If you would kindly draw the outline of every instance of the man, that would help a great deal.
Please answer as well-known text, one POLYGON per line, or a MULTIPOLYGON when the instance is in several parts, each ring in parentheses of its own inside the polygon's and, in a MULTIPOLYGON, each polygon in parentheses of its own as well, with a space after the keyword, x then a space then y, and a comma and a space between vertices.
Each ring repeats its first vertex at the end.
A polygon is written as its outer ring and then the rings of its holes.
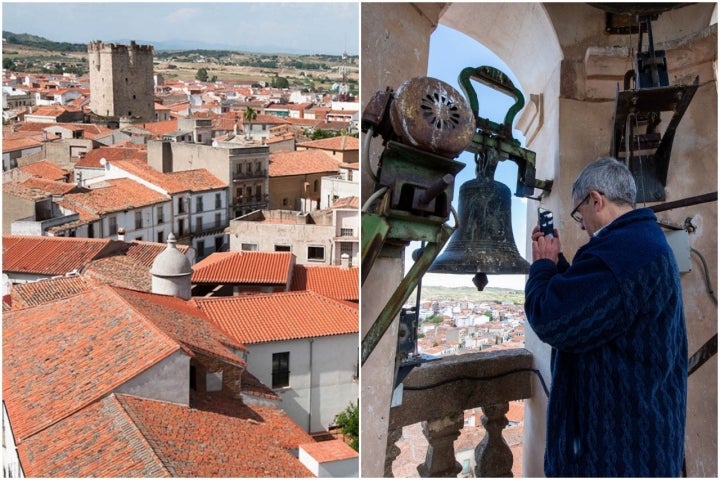
POLYGON ((589 235, 589 241, 577 251, 571 265, 562 257, 558 230, 553 237, 543 235, 537 226, 532 233, 532 263, 527 281, 525 310, 529 323, 540 339, 551 346, 552 387, 548 405, 545 471, 547 476, 578 477, 617 477, 679 476, 682 470, 687 386, 687 341, 678 268, 671 250, 653 212, 648 208, 635 209, 636 187, 632 174, 624 164, 612 158, 602 158, 585 167, 573 185, 572 192, 574 207, 571 215, 589 235))

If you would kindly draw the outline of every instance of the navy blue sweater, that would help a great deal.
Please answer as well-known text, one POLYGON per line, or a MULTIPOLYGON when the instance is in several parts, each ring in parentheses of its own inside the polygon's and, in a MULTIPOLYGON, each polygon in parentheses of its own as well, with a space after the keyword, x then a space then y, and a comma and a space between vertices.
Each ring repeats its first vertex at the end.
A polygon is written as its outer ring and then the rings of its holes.
POLYGON ((678 476, 681 472, 684 450, 687 380, 687 340, 679 275, 675 259, 651 209, 637 209, 619 217, 578 250, 571 265, 564 270, 545 258, 532 263, 526 287, 525 310, 529 323, 540 339, 551 346, 552 387, 548 407, 545 471, 547 476, 579 477, 654 476, 678 476))

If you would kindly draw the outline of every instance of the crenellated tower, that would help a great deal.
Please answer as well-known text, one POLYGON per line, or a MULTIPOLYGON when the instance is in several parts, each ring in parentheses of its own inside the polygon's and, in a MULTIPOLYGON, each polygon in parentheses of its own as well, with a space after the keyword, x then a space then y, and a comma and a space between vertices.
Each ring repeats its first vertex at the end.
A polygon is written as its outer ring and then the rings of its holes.
POLYGON ((96 121, 109 124, 150 122, 154 120, 153 47, 149 45, 137 45, 134 41, 129 45, 107 44, 97 41, 88 44, 89 75, 91 96, 90 108, 96 121))

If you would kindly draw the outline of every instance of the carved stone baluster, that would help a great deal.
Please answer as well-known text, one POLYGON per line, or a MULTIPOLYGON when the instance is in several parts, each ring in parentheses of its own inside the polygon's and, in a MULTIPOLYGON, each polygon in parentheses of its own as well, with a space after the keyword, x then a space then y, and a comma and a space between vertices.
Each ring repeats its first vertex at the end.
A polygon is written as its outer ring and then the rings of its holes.
POLYGON ((394 444, 402 437, 402 427, 398 428, 389 428, 384 469, 384 477, 391 478, 389 477, 394 477, 392 470, 392 465, 394 461, 401 452, 400 448, 394 444))
POLYGON ((464 425, 464 416, 462 411, 440 419, 422 422, 423 432, 429 443, 424 464, 418 465, 417 469, 421 477, 455 477, 462 471, 462 467, 455 459, 454 442, 458 437, 464 425))
POLYGON ((483 412, 482 423, 486 430, 486 434, 482 441, 475 447, 475 459, 476 463, 475 472, 476 477, 513 477, 512 468, 513 459, 512 452, 502 436, 502 431, 508 423, 505 413, 509 410, 509 403, 481 406, 483 412))

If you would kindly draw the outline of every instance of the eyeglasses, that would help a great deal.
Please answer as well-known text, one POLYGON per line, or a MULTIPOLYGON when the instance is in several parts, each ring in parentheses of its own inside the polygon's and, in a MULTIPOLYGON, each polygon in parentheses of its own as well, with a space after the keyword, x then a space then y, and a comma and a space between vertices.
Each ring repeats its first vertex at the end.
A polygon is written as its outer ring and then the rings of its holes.
MULTIPOLYGON (((589 200, 592 192, 591 190, 584 198, 572 211, 570 215, 573 219, 579 223, 581 223, 583 219, 582 215, 578 211, 581 206, 589 200)), ((600 195, 604 195, 604 193, 599 191, 596 192, 600 194, 600 195)))

